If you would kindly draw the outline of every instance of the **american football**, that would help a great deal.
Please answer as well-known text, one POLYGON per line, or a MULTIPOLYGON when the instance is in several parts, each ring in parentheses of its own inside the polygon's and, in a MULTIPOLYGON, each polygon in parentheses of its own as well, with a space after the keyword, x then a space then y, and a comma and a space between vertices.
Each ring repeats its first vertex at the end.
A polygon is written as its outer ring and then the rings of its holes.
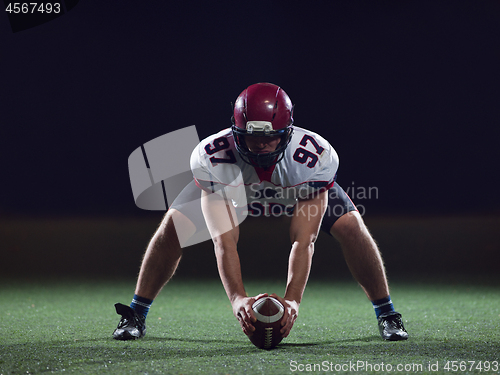
POLYGON ((277 346, 282 340, 282 336, 280 332, 281 326, 281 321, 284 314, 284 307, 278 300, 272 297, 265 297, 260 299, 259 299, 253 304, 252 309, 257 320, 254 324, 255 330, 251 336, 249 336, 250 341, 257 347, 261 349, 271 349, 277 346))

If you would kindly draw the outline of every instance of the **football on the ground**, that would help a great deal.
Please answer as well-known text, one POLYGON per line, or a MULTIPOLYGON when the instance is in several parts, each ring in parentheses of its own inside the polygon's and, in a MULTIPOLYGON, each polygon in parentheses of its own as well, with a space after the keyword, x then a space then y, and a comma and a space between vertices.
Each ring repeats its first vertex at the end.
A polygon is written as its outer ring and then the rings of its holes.
POLYGON ((282 340, 282 336, 280 332, 281 326, 281 321, 284 314, 284 306, 276 299, 272 297, 265 297, 257 300, 252 306, 253 312, 257 320, 253 325, 256 329, 251 336, 249 336, 250 341, 257 347, 261 349, 271 349, 277 346, 282 340))

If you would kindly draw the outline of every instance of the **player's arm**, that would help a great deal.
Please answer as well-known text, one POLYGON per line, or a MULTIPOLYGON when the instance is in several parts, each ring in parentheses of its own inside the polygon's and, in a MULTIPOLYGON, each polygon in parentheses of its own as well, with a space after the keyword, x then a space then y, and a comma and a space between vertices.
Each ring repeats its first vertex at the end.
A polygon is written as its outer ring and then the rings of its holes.
POLYGON ((214 244, 214 248, 217 261, 218 269, 223 285, 233 308, 233 313, 238 320, 245 334, 250 335, 255 329, 251 323, 256 320, 252 310, 252 305, 256 300, 265 295, 261 295, 254 297, 247 297, 242 279, 240 262, 237 250, 237 246, 239 235, 239 227, 232 219, 236 217, 232 204, 228 204, 220 195, 203 191, 201 203, 204 216, 214 244))
POLYGON ((314 197, 306 200, 299 200, 295 208, 290 227, 290 237, 292 245, 289 259, 287 285, 284 300, 286 307, 283 322, 283 327, 281 331, 284 338, 288 335, 297 317, 299 305, 308 280, 314 251, 314 244, 318 235, 322 219, 326 209, 328 200, 328 192, 325 191, 318 194, 314 197))

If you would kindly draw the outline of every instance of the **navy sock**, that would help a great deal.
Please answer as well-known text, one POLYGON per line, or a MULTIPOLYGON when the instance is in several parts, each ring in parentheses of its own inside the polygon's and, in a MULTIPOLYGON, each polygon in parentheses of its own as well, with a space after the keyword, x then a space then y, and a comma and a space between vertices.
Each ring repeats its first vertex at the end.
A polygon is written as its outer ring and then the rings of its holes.
POLYGON ((135 293, 132 301, 130 305, 131 308, 135 310, 138 314, 143 315, 146 319, 146 317, 153 302, 154 301, 137 295, 135 293))
POLYGON ((372 301, 372 303, 374 307, 377 318, 382 314, 395 311, 390 296, 386 296, 388 297, 372 301))

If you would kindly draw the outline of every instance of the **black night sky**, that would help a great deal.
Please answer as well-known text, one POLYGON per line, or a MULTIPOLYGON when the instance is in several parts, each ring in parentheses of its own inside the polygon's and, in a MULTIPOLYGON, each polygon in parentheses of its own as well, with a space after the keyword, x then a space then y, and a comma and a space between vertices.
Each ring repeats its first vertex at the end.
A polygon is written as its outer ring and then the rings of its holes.
POLYGON ((134 203, 128 175, 128 155, 142 144, 175 129, 196 125, 200 139, 230 125, 231 103, 249 84, 266 81, 282 86, 295 104, 295 124, 318 132, 330 141, 340 156, 339 183, 346 187, 377 188, 378 196, 359 201, 372 214, 499 214, 500 206, 498 194, 500 98, 500 2, 495 0, 471 1, 264 1, 239 2, 185 1, 81 1, 70 11, 52 21, 24 31, 13 32, 6 13, 0 15, 0 134, 1 178, 0 215, 145 215, 134 203))

